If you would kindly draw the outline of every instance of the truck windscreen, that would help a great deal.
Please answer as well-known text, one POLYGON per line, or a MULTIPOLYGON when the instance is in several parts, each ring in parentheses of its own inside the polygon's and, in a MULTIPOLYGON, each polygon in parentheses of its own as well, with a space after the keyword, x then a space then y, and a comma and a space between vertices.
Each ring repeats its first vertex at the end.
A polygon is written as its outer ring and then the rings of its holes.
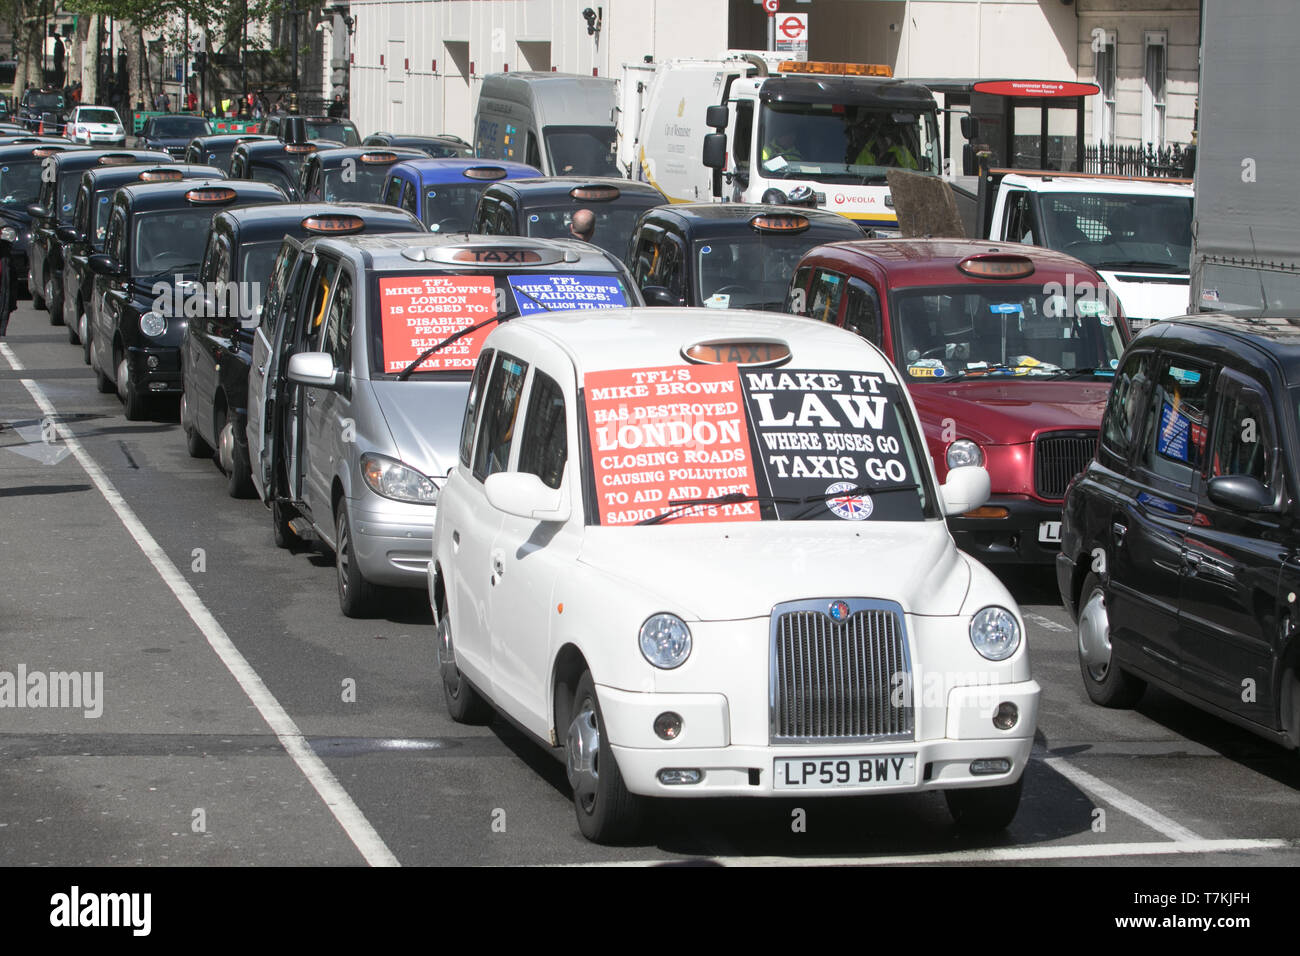
POLYGON ((1191 197, 1092 193, 1044 193, 1040 197, 1044 246, 1068 253, 1097 269, 1144 271, 1186 275, 1189 271, 1193 206, 1191 197))
POLYGON ((901 168, 933 173, 939 169, 938 139, 933 117, 921 113, 834 104, 773 102, 761 105, 758 142, 762 174, 769 178, 794 178, 847 185, 885 182, 887 168, 901 168))

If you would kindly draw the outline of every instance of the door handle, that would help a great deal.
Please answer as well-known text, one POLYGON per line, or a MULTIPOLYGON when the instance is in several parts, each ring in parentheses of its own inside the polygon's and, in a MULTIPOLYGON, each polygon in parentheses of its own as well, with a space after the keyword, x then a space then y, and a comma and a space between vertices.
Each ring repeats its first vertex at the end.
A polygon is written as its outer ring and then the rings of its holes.
POLYGON ((1127 526, 1119 522, 1113 522, 1111 530, 1116 542, 1117 547, 1122 546, 1127 530, 1127 526))
POLYGON ((307 402, 310 406, 314 406, 317 400, 314 391, 309 390, 307 394, 307 402))
POLYGON ((260 375, 264 374, 265 367, 265 363, 257 365, 257 371, 260 375))
POLYGON ((504 558, 502 550, 492 551, 491 558, 492 573, 490 580, 493 587, 504 574, 504 558))
POLYGON ((1199 553, 1185 550, 1183 556, 1184 563, 1193 571, 1198 570, 1204 558, 1199 553))

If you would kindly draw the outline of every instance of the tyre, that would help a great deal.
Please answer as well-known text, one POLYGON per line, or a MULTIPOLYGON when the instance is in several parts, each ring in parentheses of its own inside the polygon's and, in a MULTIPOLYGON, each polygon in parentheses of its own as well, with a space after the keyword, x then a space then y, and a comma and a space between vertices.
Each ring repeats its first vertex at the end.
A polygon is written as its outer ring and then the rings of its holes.
POLYGON ((89 318, 86 313, 82 313, 80 320, 81 337, 83 354, 83 363, 91 366, 92 332, 89 318))
POLYGON ((116 391, 116 384, 98 365, 92 349, 90 363, 95 373, 97 390, 101 393, 106 394, 110 394, 116 391))
POLYGON ((1024 771, 1014 784, 994 787, 948 790, 944 792, 949 811, 955 823, 963 829, 982 832, 994 832, 1003 830, 1013 821, 1019 807, 1025 774, 1024 771))
POLYGON ((52 276, 46 280, 45 289, 45 298, 46 306, 49 311, 51 325, 64 325, 62 297, 56 293, 54 280, 52 276))
POLYGON ((579 828, 585 838, 599 844, 615 844, 625 842, 636 834, 643 817, 643 801, 626 789, 616 762, 607 744, 607 734, 591 674, 586 670, 578 681, 571 712, 573 716, 566 735, 566 770, 573 792, 575 811, 579 828))
POLYGON ((123 403, 125 416, 128 421, 139 421, 145 417, 147 401, 136 389, 132 378, 130 362, 124 354, 118 360, 116 372, 116 385, 118 394, 123 403))
POLYGON ((69 343, 73 345, 79 345, 81 340, 76 322, 68 323, 65 320, 65 325, 69 343))
POLYGON ((340 608, 345 617, 356 618, 368 616, 373 602, 373 587, 363 576, 358 565, 354 551, 353 539, 345 499, 340 499, 336 509, 336 545, 335 552, 340 608))
POLYGON ((187 394, 183 389, 181 398, 180 413, 180 421, 185 437, 187 451, 190 457, 198 459, 211 458, 213 454, 213 450, 190 423, 190 411, 187 394))
POLYGON ((445 606, 439 609, 437 633, 437 647, 439 670, 442 681, 445 702, 449 716, 456 722, 464 724, 484 724, 490 721, 493 713, 491 706, 470 686, 455 664, 453 643, 451 638, 449 617, 445 606))
MULTIPOLYGON (((42 286, 38 283, 32 281, 32 277, 28 276, 28 285, 31 296, 33 308, 39 310, 44 310, 46 307, 46 302, 40 290, 42 286)), ((53 315, 51 313, 51 324, 55 324, 53 315)))
POLYGON ((1076 624, 1077 646, 1081 674, 1087 695, 1094 703, 1111 708, 1129 708, 1136 704, 1143 694, 1146 685, 1144 681, 1134 677, 1112 662, 1112 651, 1104 591, 1097 575, 1091 572, 1083 584, 1078 604, 1079 610, 1076 624))
POLYGON ((229 416, 222 423, 218 438, 219 459, 227 474, 227 487, 229 496, 233 498, 252 498, 255 493, 251 475, 247 446, 238 440, 235 423, 229 416))

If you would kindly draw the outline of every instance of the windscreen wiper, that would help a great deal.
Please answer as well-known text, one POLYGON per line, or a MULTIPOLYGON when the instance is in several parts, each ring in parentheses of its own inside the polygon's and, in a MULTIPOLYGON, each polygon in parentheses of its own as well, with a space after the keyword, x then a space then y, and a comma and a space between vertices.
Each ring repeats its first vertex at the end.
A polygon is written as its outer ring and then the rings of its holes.
MULTIPOLYGON (((435 344, 423 352, 399 373, 397 381, 405 381, 426 360, 433 354, 458 340, 483 328, 494 322, 504 322, 519 316, 520 312, 517 308, 510 312, 487 319, 459 331, 435 344)), ((550 312, 554 310, 522 289, 512 289, 517 295, 521 294, 538 305, 546 311, 550 312)))
POLYGON ((702 506, 756 502, 797 505, 823 502, 832 498, 849 497, 859 497, 864 494, 917 489, 920 485, 913 483, 874 483, 860 484, 847 490, 821 493, 798 497, 785 497, 749 494, 738 492, 713 497, 696 499, 680 499, 667 502, 674 507, 666 511, 637 522, 638 526, 656 524, 674 517, 691 508, 702 506))

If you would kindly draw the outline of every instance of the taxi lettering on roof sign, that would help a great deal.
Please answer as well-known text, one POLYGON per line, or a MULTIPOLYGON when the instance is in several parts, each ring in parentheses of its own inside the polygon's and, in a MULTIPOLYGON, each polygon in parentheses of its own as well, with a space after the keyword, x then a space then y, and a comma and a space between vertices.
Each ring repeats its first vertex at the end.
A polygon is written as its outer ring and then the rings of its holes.
POLYGON ((459 250, 453 254, 453 259, 458 262, 477 263, 526 264, 534 264, 542 262, 542 256, 533 250, 525 249, 497 248, 490 247, 459 250))

